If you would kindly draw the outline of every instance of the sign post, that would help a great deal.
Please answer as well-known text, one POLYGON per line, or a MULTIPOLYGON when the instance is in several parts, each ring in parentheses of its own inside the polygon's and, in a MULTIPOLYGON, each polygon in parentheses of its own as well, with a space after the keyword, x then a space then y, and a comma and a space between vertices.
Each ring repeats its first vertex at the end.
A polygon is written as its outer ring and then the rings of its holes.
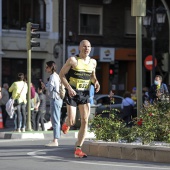
POLYGON ((144 65, 146 69, 151 71, 151 85, 153 83, 152 80, 153 82, 154 78, 152 74, 152 70, 157 66, 157 60, 155 57, 154 64, 154 68, 153 65, 153 59, 152 55, 148 55, 145 59, 144 61, 144 65))

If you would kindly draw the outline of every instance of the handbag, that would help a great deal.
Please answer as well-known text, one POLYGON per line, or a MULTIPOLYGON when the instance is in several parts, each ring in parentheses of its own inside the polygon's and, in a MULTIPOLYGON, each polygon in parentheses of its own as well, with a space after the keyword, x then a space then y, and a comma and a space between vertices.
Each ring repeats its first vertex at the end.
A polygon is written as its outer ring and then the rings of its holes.
POLYGON ((11 118, 13 118, 14 112, 15 111, 14 104, 14 99, 11 98, 7 101, 6 106, 6 110, 8 114, 10 117, 11 118))

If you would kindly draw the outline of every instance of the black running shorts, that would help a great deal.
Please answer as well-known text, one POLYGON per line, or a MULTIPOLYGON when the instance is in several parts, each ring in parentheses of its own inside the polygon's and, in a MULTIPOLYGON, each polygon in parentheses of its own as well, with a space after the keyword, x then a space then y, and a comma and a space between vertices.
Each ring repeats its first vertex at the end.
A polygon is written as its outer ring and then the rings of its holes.
POLYGON ((89 97, 90 98, 88 89, 87 91, 81 91, 74 89, 76 92, 76 96, 72 97, 69 96, 68 91, 66 88, 65 102, 69 105, 76 107, 81 104, 85 104, 90 103, 89 97))

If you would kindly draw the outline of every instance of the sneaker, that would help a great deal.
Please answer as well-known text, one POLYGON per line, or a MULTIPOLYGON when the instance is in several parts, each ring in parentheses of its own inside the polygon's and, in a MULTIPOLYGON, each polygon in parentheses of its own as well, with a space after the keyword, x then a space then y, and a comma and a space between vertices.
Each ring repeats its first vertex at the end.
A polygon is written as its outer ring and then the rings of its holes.
POLYGON ((66 123, 63 123, 62 128, 63 133, 66 134, 67 134, 70 128, 70 126, 67 126, 66 123))
POLYGON ((15 130, 17 131, 15 132, 19 132, 20 134, 21 130, 19 128, 15 130))
POLYGON ((50 147, 54 147, 58 146, 58 142, 51 142, 47 144, 44 146, 50 147))
POLYGON ((74 156, 78 158, 86 158, 88 156, 86 154, 82 152, 81 148, 79 148, 75 150, 74 156))
POLYGON ((21 132, 25 132, 25 128, 21 128, 21 132))

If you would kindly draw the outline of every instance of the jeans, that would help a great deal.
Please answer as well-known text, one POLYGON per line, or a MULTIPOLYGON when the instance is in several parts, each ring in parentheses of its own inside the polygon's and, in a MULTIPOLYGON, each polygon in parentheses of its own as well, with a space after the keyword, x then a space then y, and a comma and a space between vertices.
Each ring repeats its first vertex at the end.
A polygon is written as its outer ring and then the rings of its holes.
POLYGON ((19 129, 20 127, 20 122, 21 120, 20 119, 22 115, 22 119, 21 128, 26 128, 25 127, 26 123, 26 104, 25 103, 21 103, 15 107, 18 109, 16 110, 17 118, 17 129, 19 129))
POLYGON ((63 101, 61 99, 51 98, 50 101, 50 106, 51 120, 53 128, 53 133, 54 139, 59 139, 60 137, 60 123, 61 109, 63 101))
MULTIPOLYGON (((14 117, 14 121, 15 131, 17 128, 17 114, 15 112, 14 117)), ((19 128, 21 128, 22 117, 20 117, 20 123, 19 128)))

